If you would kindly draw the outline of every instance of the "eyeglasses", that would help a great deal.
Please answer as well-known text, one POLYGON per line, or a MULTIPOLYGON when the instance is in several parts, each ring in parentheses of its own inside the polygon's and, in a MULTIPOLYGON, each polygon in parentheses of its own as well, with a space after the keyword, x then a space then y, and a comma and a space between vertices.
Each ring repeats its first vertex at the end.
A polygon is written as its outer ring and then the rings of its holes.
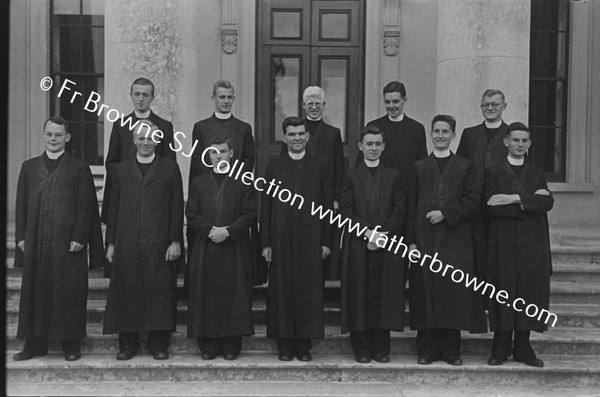
POLYGON ((487 109, 491 106, 492 108, 496 109, 500 106, 504 104, 504 102, 500 103, 485 103, 480 105, 481 108, 483 109, 487 109))
POLYGON ((306 105, 308 108, 312 108, 313 107, 318 109, 321 108, 322 104, 321 102, 308 102, 310 103, 306 103, 306 105))

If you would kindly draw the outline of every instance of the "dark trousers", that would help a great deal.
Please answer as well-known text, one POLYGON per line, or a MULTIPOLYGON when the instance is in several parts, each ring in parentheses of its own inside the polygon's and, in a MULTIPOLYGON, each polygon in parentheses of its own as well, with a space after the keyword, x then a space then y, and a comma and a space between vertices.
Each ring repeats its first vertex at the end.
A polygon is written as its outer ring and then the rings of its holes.
POLYGON ((373 328, 366 331, 350 331, 350 337, 352 346, 355 356, 360 357, 371 357, 375 355, 385 355, 389 356, 390 352, 390 331, 386 329, 379 329, 373 328))
POLYGON ((277 346, 279 353, 284 354, 292 355, 296 353, 300 354, 308 352, 312 345, 311 338, 277 338, 277 346))
MULTIPOLYGON (((46 355, 48 351, 48 340, 46 336, 37 336, 35 337, 30 337, 26 338, 23 350, 24 351, 32 355, 37 356, 46 355)), ((61 340, 62 349, 65 353, 70 354, 79 353, 81 350, 81 339, 74 339, 72 340, 61 340)))
MULTIPOLYGON (((153 353, 157 351, 167 351, 170 343, 170 331, 148 331, 148 338, 146 347, 149 352, 153 353)), ((134 354, 140 349, 139 334, 138 332, 119 333, 119 351, 129 351, 134 354)))
POLYGON ((224 354, 222 355, 230 354, 239 355, 241 351, 242 343, 242 336, 232 336, 228 337, 208 338, 197 338, 198 347, 200 348, 201 354, 215 355, 224 354))
POLYGON ((536 358, 535 354, 530 343, 530 331, 520 331, 518 330, 514 331, 514 343, 513 340, 513 330, 500 330, 494 332, 494 336, 492 348, 492 357, 501 358, 505 359, 510 356, 512 351, 513 358, 523 359, 524 360, 536 358))
POLYGON ((418 357, 428 357, 434 360, 443 359, 443 360, 455 357, 460 357, 461 339, 460 330, 450 329, 435 328, 433 329, 419 330, 416 337, 418 357))

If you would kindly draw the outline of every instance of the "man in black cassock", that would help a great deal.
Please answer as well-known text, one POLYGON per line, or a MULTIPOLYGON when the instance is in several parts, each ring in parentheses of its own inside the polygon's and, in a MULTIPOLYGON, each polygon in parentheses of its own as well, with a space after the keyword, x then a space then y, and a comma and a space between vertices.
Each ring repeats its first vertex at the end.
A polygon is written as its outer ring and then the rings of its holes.
MULTIPOLYGON (((381 162, 401 172, 405 178, 409 178, 414 162, 419 160, 427 156, 426 135, 424 126, 417 121, 407 116, 404 112, 404 108, 408 100, 406 89, 403 83, 396 81, 392 81, 385 86, 383 90, 383 96, 387 114, 377 119, 371 121, 366 125, 373 125, 377 127, 385 134, 386 140, 386 149, 382 154, 380 158, 381 162)), ((362 153, 358 154, 357 165, 362 157, 362 153)))
POLYGON ((257 209, 256 193, 253 187, 247 186, 239 180, 228 177, 226 164, 229 164, 234 153, 230 146, 230 140, 223 136, 217 136, 209 142, 209 146, 215 149, 209 153, 214 171, 197 176, 192 183, 186 208, 187 225, 195 232, 195 239, 188 263, 190 270, 190 284, 188 310, 188 337, 196 337, 203 360, 211 360, 221 353, 226 360, 233 360, 240 354, 242 343, 242 335, 249 336, 254 333, 252 318, 252 272, 254 253, 249 228, 256 223, 257 209))
MULTIPOLYGON (((207 153, 203 159, 203 153, 211 139, 217 136, 223 136, 228 137, 234 154, 231 161, 239 160, 244 163, 243 171, 253 171, 255 156, 255 145, 250 124, 240 120, 231 114, 235 98, 234 88, 230 82, 225 80, 219 80, 214 84, 211 98, 215 107, 213 114, 209 118, 198 121, 194 125, 192 135, 192 150, 189 177, 189 189, 195 177, 212 171, 204 164, 212 164, 207 153)), ((187 227, 188 255, 192 252, 195 235, 193 229, 187 227)), ((184 290, 188 291, 189 278, 189 267, 186 273, 184 290)))
POLYGON ((180 256, 183 239, 183 195, 181 175, 177 163, 170 159, 155 155, 157 126, 150 121, 146 122, 152 127, 150 134, 132 132, 132 138, 137 148, 136 158, 120 163, 115 169, 110 211, 106 231, 107 259, 111 264, 110 282, 103 329, 104 334, 119 333, 119 345, 118 360, 127 360, 132 358, 140 348, 139 333, 148 332, 147 350, 158 360, 167 359, 171 332, 176 328, 176 261, 184 258, 180 256))
POLYGON ((103 198, 101 219, 105 224, 108 218, 110 203, 113 174, 116 166, 122 161, 134 159, 136 154, 136 148, 131 139, 133 130, 137 130, 141 124, 149 120, 162 132, 163 139, 156 145, 155 154, 176 161, 176 152, 170 148, 174 141, 173 127, 172 123, 158 116, 149 108, 155 97, 155 88, 151 80, 141 77, 133 82, 130 89, 130 96, 135 110, 123 118, 126 122, 129 118, 132 121, 123 123, 121 119, 114 122, 110 137, 109 146, 105 162, 106 178, 103 198))
POLYGON ((485 121, 477 126, 467 128, 463 131, 456 155, 471 160, 477 183, 480 187, 482 192, 479 210, 473 218, 472 222, 474 230, 474 241, 477 276, 485 276, 486 260, 485 250, 488 225, 487 207, 483 192, 483 182, 486 165, 491 164, 506 157, 507 151, 503 142, 508 126, 502 119, 503 112, 507 106, 504 93, 497 89, 487 89, 483 93, 480 107, 485 121))
POLYGON ((407 238, 410 243, 410 249, 418 249, 423 259, 425 254, 435 257, 438 262, 431 261, 411 262, 409 273, 411 329, 417 330, 418 363, 426 365, 440 359, 452 365, 463 365, 460 356, 461 338, 460 331, 486 332, 485 317, 474 309, 483 310, 472 290, 452 280, 452 272, 474 275, 474 257, 471 220, 478 207, 480 190, 475 180, 474 171, 470 161, 451 153, 449 146, 455 135, 456 119, 447 115, 438 115, 433 118, 431 136, 435 150, 430 156, 415 163, 416 177, 409 191, 409 225, 407 238), (454 270, 444 275, 434 270, 447 265, 452 265, 454 270))
POLYGON ((81 340, 86 334, 87 297, 88 287, 88 252, 90 269, 103 266, 103 248, 95 187, 89 165, 65 151, 65 145, 71 138, 67 121, 60 117, 52 117, 44 123, 46 150, 42 155, 24 162, 20 171, 17 188, 15 238, 18 248, 15 253, 15 267, 23 268, 17 339, 26 339, 24 349, 13 357, 17 362, 48 354, 48 339, 60 340, 67 361, 75 361, 81 357, 81 340))
POLYGON ((506 290, 512 299, 521 298, 523 302, 520 308, 515 301, 514 307, 491 300, 489 315, 491 329, 495 332, 491 355, 488 361, 488 365, 500 365, 512 354, 514 361, 522 362, 529 366, 543 367, 544 362, 536 357, 529 340, 531 330, 541 332, 547 329, 547 323, 540 321, 545 318, 530 318, 525 313, 525 307, 534 304, 540 310, 547 310, 549 306, 550 280, 552 269, 547 212, 552 209, 554 200, 546 184, 544 171, 525 162, 525 155, 531 144, 530 131, 523 123, 513 123, 508 127, 503 143, 508 149, 508 155, 502 160, 486 168, 484 193, 489 207, 490 221, 487 251, 488 267, 488 281, 499 290, 506 290))
POLYGON ((330 224, 311 214, 312 202, 316 206, 322 205, 324 209, 331 209, 333 204, 333 189, 327 167, 319 160, 306 152, 306 145, 309 138, 303 118, 290 116, 282 122, 283 138, 288 147, 288 156, 272 159, 266 167, 265 181, 274 181, 274 185, 298 195, 304 199, 304 205, 299 205, 300 200, 285 203, 286 195, 277 196, 271 191, 263 192, 261 209, 260 232, 264 258, 270 265, 267 295, 267 337, 276 338, 280 361, 291 361, 295 352, 299 361, 311 361, 311 338, 322 338, 324 334, 323 299, 323 280, 322 261, 331 251, 332 229, 330 224))
POLYGON ((388 362, 390 351, 390 330, 403 331, 405 262, 391 250, 386 249, 377 245, 378 235, 385 234, 390 238, 394 236, 401 236, 406 217, 406 190, 400 172, 380 162, 380 157, 385 148, 384 135, 376 126, 367 126, 360 132, 358 146, 365 159, 353 170, 349 171, 345 179, 340 209, 342 216, 368 229, 360 235, 346 229, 343 246, 341 287, 342 293, 342 333, 350 331, 353 350, 358 363, 369 363, 372 357, 377 362, 388 362), (378 231, 373 230, 379 225, 378 231))
MULTIPOLYGON (((305 111, 305 125, 310 137, 305 150, 312 156, 319 158, 330 169, 329 174, 333 176, 334 196, 334 210, 338 211, 341 195, 344 172, 344 159, 342 139, 340 129, 326 123, 323 119, 323 112, 326 105, 324 89, 317 86, 309 86, 304 90, 302 105, 305 111)), ((325 279, 340 279, 340 249, 341 229, 335 228, 334 235, 332 253, 324 262, 325 279)), ((282 141, 281 156, 287 155, 288 149, 286 144, 282 141)))

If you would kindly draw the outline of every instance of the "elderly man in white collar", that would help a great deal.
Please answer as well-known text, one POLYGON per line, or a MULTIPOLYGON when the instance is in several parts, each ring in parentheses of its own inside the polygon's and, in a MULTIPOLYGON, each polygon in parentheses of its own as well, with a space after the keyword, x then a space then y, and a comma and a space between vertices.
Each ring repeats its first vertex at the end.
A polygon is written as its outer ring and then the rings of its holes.
POLYGON ((107 252, 106 257, 111 264, 110 281, 103 331, 104 335, 119 333, 119 347, 118 360, 130 360, 140 349, 139 333, 148 333, 147 350, 158 360, 167 359, 171 332, 175 331, 176 307, 176 267, 183 259, 181 252, 183 244, 183 193, 181 175, 177 162, 154 154, 159 135, 156 126, 150 119, 147 123, 151 127, 149 131, 141 130, 132 134, 137 151, 135 158, 120 163, 115 169, 110 208, 106 233, 107 252))
POLYGON ((430 156, 415 163, 416 179, 410 189, 409 198, 409 223, 407 239, 411 249, 419 249, 422 258, 425 254, 432 258, 427 264, 411 263, 409 274, 410 296, 410 328, 417 331, 418 364, 427 365, 437 360, 443 360, 452 365, 463 365, 460 355, 461 339, 460 331, 487 332, 482 306, 478 306, 477 293, 454 281, 459 275, 473 274, 474 266, 471 218, 478 208, 480 193, 475 183, 473 167, 470 161, 451 153, 449 146, 455 135, 456 119, 447 115, 437 115, 432 119, 431 134, 434 150, 430 156), (448 264, 452 266, 447 274, 438 270, 448 264))

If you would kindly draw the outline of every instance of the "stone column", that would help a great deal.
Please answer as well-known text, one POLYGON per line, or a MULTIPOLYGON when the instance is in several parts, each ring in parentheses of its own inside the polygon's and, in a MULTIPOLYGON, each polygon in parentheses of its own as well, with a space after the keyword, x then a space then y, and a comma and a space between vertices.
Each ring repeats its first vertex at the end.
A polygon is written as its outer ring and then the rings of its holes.
MULTIPOLYGON (((103 103, 126 114, 134 110, 129 95, 131 83, 138 77, 146 77, 153 81, 156 91, 152 108, 155 113, 173 123, 174 132, 182 131, 187 137, 178 136, 183 143, 185 148, 176 155, 186 183, 189 167, 189 158, 182 156, 182 152, 188 154, 191 148, 191 127, 196 120, 198 96, 198 51, 196 43, 199 36, 197 18, 201 8, 195 0, 137 0, 129 1, 107 0, 105 11, 105 91, 103 97, 103 103)), ((105 120, 105 153, 107 153, 111 124, 105 120)))
MULTIPOLYGON (((438 33, 436 95, 436 113, 452 114, 457 120, 457 132, 461 132, 463 128, 479 123, 483 120, 479 106, 483 91, 488 88, 497 88, 505 93, 508 106, 504 114, 505 122, 520 121, 528 123, 529 57, 530 25, 530 2, 521 0, 446 0, 438 2, 438 33)), ((459 144, 456 138, 453 149, 459 144)))

